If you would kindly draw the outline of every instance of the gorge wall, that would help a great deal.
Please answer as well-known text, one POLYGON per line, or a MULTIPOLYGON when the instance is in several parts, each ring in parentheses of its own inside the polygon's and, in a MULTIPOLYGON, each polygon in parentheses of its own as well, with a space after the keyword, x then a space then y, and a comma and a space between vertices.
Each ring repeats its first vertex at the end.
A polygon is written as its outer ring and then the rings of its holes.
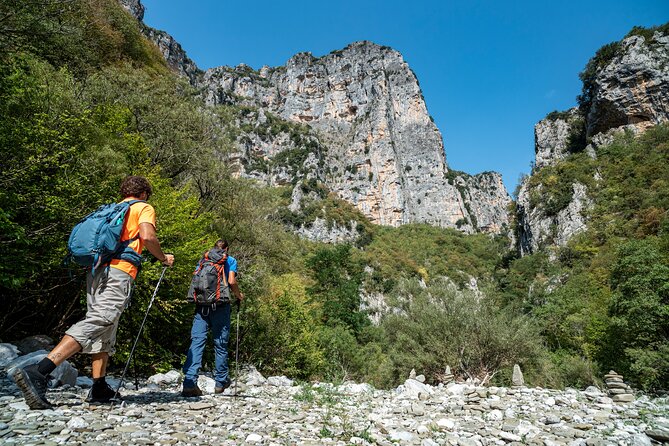
MULTIPOLYGON (((172 38, 164 32, 145 27, 145 34, 156 43, 171 67, 202 91, 206 103, 211 106, 230 105, 245 108, 239 120, 241 131, 237 139, 241 174, 274 185, 295 185, 298 181, 314 178, 339 197, 354 205, 373 223, 394 226, 416 222, 455 228, 468 233, 480 231, 498 233, 507 231, 509 196, 498 174, 454 175, 447 166, 441 134, 429 114, 416 76, 398 51, 366 41, 357 42, 319 58, 309 53, 300 53, 290 58, 283 67, 263 67, 257 71, 245 65, 214 68, 201 72, 172 38)), ((122 4, 141 21, 144 9, 138 0, 122 0, 122 4)))

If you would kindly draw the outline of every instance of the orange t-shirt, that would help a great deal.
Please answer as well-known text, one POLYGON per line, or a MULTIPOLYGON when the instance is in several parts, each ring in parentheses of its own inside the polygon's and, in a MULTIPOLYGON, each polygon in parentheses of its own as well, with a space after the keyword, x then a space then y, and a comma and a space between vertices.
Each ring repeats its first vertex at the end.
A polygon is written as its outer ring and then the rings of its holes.
MULTIPOLYGON (((129 240, 139 236, 139 227, 141 223, 149 223, 156 227, 156 217, 154 208, 147 203, 135 203, 130 207, 121 236, 121 240, 129 240)), ((135 278, 138 272, 138 268, 128 261, 118 259, 114 259, 110 262, 110 266, 125 272, 135 278)), ((139 254, 141 254, 144 246, 143 241, 138 237, 128 245, 139 254)), ((135 200, 138 198, 129 197, 121 201, 135 200)))

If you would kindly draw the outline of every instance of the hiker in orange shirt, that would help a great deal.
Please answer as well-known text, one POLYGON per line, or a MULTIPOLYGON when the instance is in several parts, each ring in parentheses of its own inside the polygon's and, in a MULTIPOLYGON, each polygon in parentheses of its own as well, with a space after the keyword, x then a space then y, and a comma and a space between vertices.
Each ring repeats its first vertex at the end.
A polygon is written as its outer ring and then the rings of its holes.
MULTIPOLYGON (((133 282, 138 272, 138 266, 129 261, 114 257, 109 264, 98 267, 94 276, 90 270, 87 277, 87 312, 85 318, 68 329, 60 342, 41 362, 12 371, 12 376, 23 393, 26 402, 31 409, 46 409, 52 406, 46 399, 47 377, 56 367, 77 352, 91 354, 93 385, 87 399, 90 402, 110 402, 116 392, 106 383, 105 376, 109 356, 113 354, 119 320, 129 298, 133 282)), ((156 234, 156 218, 154 208, 145 201, 150 198, 152 191, 151 185, 145 178, 137 176, 128 176, 122 182, 120 190, 123 201, 140 200, 131 204, 128 210, 121 236, 121 241, 129 241, 128 247, 140 256, 144 246, 165 266, 173 266, 174 256, 163 252, 156 234)))

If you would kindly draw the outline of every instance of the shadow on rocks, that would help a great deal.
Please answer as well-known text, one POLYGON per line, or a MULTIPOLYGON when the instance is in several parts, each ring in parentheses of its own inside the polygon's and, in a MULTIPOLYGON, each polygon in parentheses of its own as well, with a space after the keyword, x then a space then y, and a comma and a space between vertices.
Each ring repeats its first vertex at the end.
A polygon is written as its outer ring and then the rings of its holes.
MULTIPOLYGON (((160 391, 152 391, 139 394, 123 395, 122 401, 128 404, 145 404, 160 403, 189 402, 197 402, 203 400, 199 397, 190 397, 188 398, 181 396, 180 392, 160 391)), ((116 403, 117 406, 120 403, 116 403)))

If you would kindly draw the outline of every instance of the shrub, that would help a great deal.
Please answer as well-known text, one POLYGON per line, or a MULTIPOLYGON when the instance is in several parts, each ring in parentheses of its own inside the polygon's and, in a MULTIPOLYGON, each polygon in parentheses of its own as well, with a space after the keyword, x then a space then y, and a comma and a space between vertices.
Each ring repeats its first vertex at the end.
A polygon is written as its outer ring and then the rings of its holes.
POLYGON ((476 297, 473 293, 458 291, 446 280, 434 280, 424 289, 416 280, 401 282, 396 291, 394 305, 398 309, 384 317, 381 323, 389 346, 388 354, 394 365, 395 378, 406 376, 412 368, 423 371, 429 381, 434 382, 443 372, 446 365, 450 365, 454 373, 463 378, 478 378, 486 383, 502 369, 527 360, 538 352, 541 344, 538 332, 527 317, 514 315, 508 311, 501 309, 488 297, 476 297))
POLYGON ((316 251, 312 256, 307 259, 307 264, 315 284, 308 289, 308 294, 322 306, 322 321, 329 325, 342 325, 351 330, 355 334, 359 333, 361 329, 370 323, 367 317, 360 309, 360 300, 359 291, 361 284, 361 277, 362 269, 360 264, 352 258, 350 245, 339 245, 332 248, 322 248, 316 251))
POLYGON ((307 379, 320 373, 324 366, 324 355, 318 343, 317 320, 314 319, 317 311, 307 297, 304 279, 294 273, 288 273, 271 279, 267 293, 251 302, 245 314, 246 330, 244 334, 244 346, 248 351, 247 359, 258 365, 264 373, 275 374, 283 374, 302 379, 307 379))

